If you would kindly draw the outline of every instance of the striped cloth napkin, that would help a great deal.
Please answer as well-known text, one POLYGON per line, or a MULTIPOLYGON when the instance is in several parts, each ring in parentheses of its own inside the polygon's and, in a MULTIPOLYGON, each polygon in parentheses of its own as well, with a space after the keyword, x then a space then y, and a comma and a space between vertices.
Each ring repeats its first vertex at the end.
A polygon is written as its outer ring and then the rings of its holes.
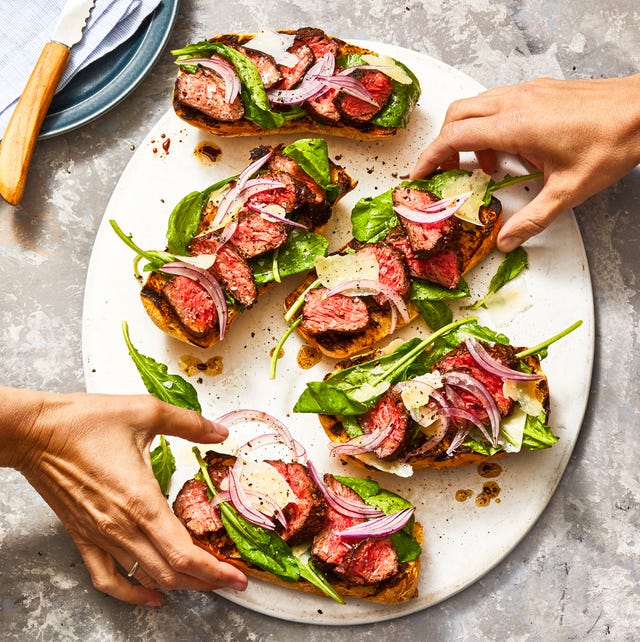
MULTIPOLYGON (((9 119, 43 47, 50 39, 66 0, 0 0, 0 88, 0 138, 4 132, 9 119)), ((82 40, 72 48, 69 63, 58 86, 58 92, 80 71, 99 58, 113 50, 133 35, 147 16, 160 4, 161 0, 96 0, 84 31, 82 40)))

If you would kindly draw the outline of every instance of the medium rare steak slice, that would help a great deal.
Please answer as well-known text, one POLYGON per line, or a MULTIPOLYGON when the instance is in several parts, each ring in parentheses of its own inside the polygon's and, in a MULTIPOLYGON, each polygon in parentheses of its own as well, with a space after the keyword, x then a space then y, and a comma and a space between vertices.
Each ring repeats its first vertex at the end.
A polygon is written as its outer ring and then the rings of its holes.
POLYGON ((214 71, 200 67, 195 73, 183 73, 177 78, 175 89, 175 98, 183 105, 199 111, 216 120, 224 122, 234 122, 240 120, 244 115, 244 107, 239 95, 232 103, 225 102, 225 89, 223 79, 214 71))
POLYGON ((274 85, 274 89, 287 90, 292 88, 299 84, 305 74, 315 61, 315 57, 313 51, 308 45, 296 38, 293 43, 286 51, 296 56, 297 62, 291 66, 279 65, 279 70, 282 76, 282 80, 278 83, 274 85))
POLYGON ((367 327, 370 317, 366 304, 358 297, 347 296, 339 293, 325 298, 326 288, 319 288, 309 291, 306 295, 302 313, 303 319, 301 326, 304 331, 311 335, 329 332, 346 333, 355 333, 361 331, 367 327))
MULTIPOLYGON (((452 371, 460 371, 468 373, 485 386, 495 401, 502 416, 507 416, 513 409, 515 402, 504 395, 502 378, 492 374, 479 366, 468 351, 467 347, 463 344, 447 354, 438 364, 437 368, 439 372, 444 373, 452 371)), ((492 346, 483 342, 482 344, 486 351, 495 359, 507 367, 514 368, 517 362, 513 347, 496 344, 492 346)), ((475 413, 481 420, 486 421, 488 417, 482 406, 475 397, 469 393, 456 389, 467 405, 467 409, 475 413)))
MULTIPOLYGON (((372 254, 375 258, 379 266, 379 281, 383 284, 393 289, 398 295, 403 296, 408 292, 411 284, 409 274, 409 270, 403 255, 399 250, 391 245, 382 242, 374 244, 367 244, 358 250, 356 254, 372 254)), ((387 299, 383 293, 374 297, 377 303, 383 304, 387 299)))
POLYGON ((242 46, 235 47, 248 58, 256 67, 260 75, 263 84, 266 90, 282 81, 282 75, 273 57, 266 53, 242 46))
POLYGON ((412 432, 409 413, 403 403, 400 394, 390 388, 361 419, 360 424, 365 433, 369 433, 380 430, 386 430, 389 426, 393 426, 390 433, 382 445, 375 450, 375 454, 381 459, 396 459, 403 454, 411 438, 412 432))
MULTIPOLYGON (((421 256, 441 250, 452 238, 455 228, 455 219, 451 217, 435 223, 417 223, 400 217, 401 221, 414 252, 421 256)), ((407 187, 399 187, 393 191, 393 202, 397 205, 402 205, 413 209, 424 208, 438 201, 438 197, 428 191, 414 189, 407 187)))
POLYGON ((341 91, 338 95, 335 102, 337 108, 345 120, 357 123, 367 123, 379 112, 386 103, 391 95, 393 90, 392 80, 386 75, 380 71, 368 69, 357 69, 349 75, 361 82, 378 105, 373 105, 366 101, 341 91))
POLYGON ((326 193, 300 166, 294 159, 281 153, 274 153, 269 160, 268 164, 268 168, 277 175, 281 172, 287 173, 305 185, 309 190, 311 194, 307 195, 304 191, 300 194, 301 199, 311 204, 318 205, 324 203, 326 198, 326 193))
POLYGON ((283 208, 287 214, 294 214, 298 209, 314 204, 315 196, 313 192, 306 183, 306 181, 302 181, 285 171, 275 171, 262 174, 260 178, 276 180, 285 186, 275 188, 262 192, 250 197, 247 201, 248 205, 252 203, 265 205, 274 204, 283 208))
POLYGON ((217 531, 223 528, 218 507, 213 505, 208 498, 206 484, 200 480, 190 479, 184 485, 174 500, 173 507, 174 513, 191 533, 196 536, 200 536, 217 531))
POLYGON ((286 480, 299 501, 290 503, 283 509, 287 522, 287 527, 281 535, 283 539, 293 545, 311 540, 321 529, 324 523, 327 509, 325 500, 309 474, 305 466, 295 462, 287 463, 280 461, 269 461, 286 480))
POLYGON ((210 331, 217 326, 218 321, 215 306, 211 297, 201 285, 191 279, 181 276, 176 276, 168 279, 162 290, 163 295, 178 317, 182 325, 192 334, 197 337, 205 336, 210 331))
MULTIPOLYGON (((363 538, 362 540, 344 540, 336 534, 349 527, 363 522, 363 519, 345 516, 328 506, 324 529, 314 538, 311 550, 313 561, 321 568, 355 584, 366 585, 382 582, 394 576, 400 570, 396 551, 388 537, 363 538)), ((363 500, 353 491, 329 474, 324 474, 324 480, 328 487, 342 497, 356 503, 364 504, 363 500)))
POLYGON ((316 97, 304 102, 302 106, 312 117, 322 123, 329 125, 335 125, 339 123, 342 117, 340 112, 336 106, 335 100, 339 92, 337 88, 332 88, 316 97))
POLYGON ((250 307, 256 302, 258 297, 257 288, 253 274, 248 263, 229 242, 218 248, 218 240, 212 233, 208 235, 194 238, 189 245, 189 251, 192 256, 217 253, 215 261, 209 270, 220 283, 228 294, 245 307, 250 307))
POLYGON ((329 39, 321 29, 315 28, 305 27, 296 30, 296 41, 308 46, 312 51, 316 60, 320 59, 324 54, 329 54, 335 57, 338 50, 339 45, 344 43, 337 38, 329 39))
POLYGON ((450 289, 456 288, 462 277, 461 259, 453 250, 445 249, 425 258, 418 257, 413 250, 405 231, 400 225, 390 230, 384 241, 395 247, 403 253, 411 276, 416 278, 423 279, 442 285, 450 289))
POLYGON ((240 255, 246 259, 252 258, 281 247, 287 241, 288 231, 284 224, 265 218, 262 214, 255 212, 248 212, 239 218, 237 227, 230 241, 240 255))

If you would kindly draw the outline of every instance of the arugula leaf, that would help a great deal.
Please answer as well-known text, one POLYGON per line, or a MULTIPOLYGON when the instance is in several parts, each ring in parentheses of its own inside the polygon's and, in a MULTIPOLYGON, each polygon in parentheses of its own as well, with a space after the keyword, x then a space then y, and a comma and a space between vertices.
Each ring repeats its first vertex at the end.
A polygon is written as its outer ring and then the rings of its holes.
POLYGON ((493 193, 498 190, 521 182, 543 178, 543 173, 541 172, 534 173, 518 176, 512 176, 508 174, 500 181, 494 181, 492 178, 489 182, 483 203, 487 207, 491 200, 493 193))
POLYGON ((559 438, 553 434, 552 429, 546 423, 546 414, 544 411, 536 417, 528 415, 525 425, 522 445, 531 450, 538 450, 548 448, 558 441, 559 438))
POLYGON ((306 138, 297 140, 284 148, 282 153, 288 156, 297 162, 300 167, 321 187, 327 192, 328 199, 332 204, 339 195, 340 191, 339 187, 332 182, 328 153, 327 143, 324 139, 314 138, 306 138))
POLYGON ((266 94, 259 72, 253 63, 244 55, 235 49, 220 42, 203 41, 189 45, 183 48, 170 52, 179 59, 204 56, 209 57, 215 52, 233 64, 241 82, 241 98, 245 111, 244 117, 265 129, 272 129, 280 127, 285 123, 285 116, 281 113, 272 111, 270 102, 266 94))
MULTIPOLYGON (((278 273, 281 278, 314 269, 317 256, 326 256, 328 245, 327 239, 323 235, 298 228, 292 228, 286 241, 279 249, 278 258, 278 273)), ((275 277, 274 267, 271 254, 266 255, 250 260, 250 266, 258 286, 274 281, 275 277)))
POLYGON ((150 452, 153 473, 160 486, 162 493, 166 496, 171 478, 176 469, 175 458, 170 448, 170 444, 163 435, 159 435, 160 442, 158 446, 150 452))
POLYGON ((482 298, 470 305, 465 307, 465 309, 476 309, 480 307, 486 308, 488 300, 505 285, 516 277, 523 270, 528 267, 528 256, 526 251, 523 247, 519 247, 514 250, 506 254, 504 258, 490 282, 487 293, 482 298))
POLYGON ((131 357, 134 362, 143 381, 149 393, 161 400, 183 408, 194 410, 201 412, 201 408, 195 388, 180 375, 168 374, 168 369, 166 365, 158 362, 151 358, 140 353, 133 345, 130 340, 127 321, 122 321, 122 327, 123 335, 131 357))
POLYGON ((537 345, 529 349, 518 352, 515 356, 519 359, 523 359, 528 356, 536 354, 542 359, 547 356, 547 348, 557 341, 582 325, 582 320, 578 320, 568 327, 559 333, 537 345))
POLYGON ((164 264, 170 262, 177 260, 176 256, 167 252, 152 250, 143 250, 134 243, 131 235, 125 235, 115 220, 111 219, 109 223, 121 240, 130 248, 137 253, 136 265, 140 257, 145 258, 148 262, 144 269, 146 271, 159 271, 164 264))

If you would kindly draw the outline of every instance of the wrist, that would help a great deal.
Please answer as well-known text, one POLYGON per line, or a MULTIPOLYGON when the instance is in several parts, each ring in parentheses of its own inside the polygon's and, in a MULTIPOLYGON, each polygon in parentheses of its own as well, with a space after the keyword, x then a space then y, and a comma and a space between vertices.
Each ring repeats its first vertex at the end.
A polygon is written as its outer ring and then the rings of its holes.
POLYGON ((4 387, 0 387, 0 467, 10 467, 22 471, 27 464, 30 453, 43 451, 46 447, 48 440, 40 420, 50 394, 27 390, 4 387))

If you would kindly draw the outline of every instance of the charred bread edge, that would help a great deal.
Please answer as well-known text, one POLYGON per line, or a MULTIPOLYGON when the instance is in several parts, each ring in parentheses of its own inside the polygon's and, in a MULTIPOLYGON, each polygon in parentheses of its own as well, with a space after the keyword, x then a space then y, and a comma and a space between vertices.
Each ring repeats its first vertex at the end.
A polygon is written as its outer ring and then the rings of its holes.
MULTIPOLYGON (((320 344, 315 337, 304 332, 299 325, 297 332, 311 345, 315 347, 328 357, 340 359, 347 358, 369 348, 380 340, 390 336, 391 320, 391 311, 382 309, 378 309, 371 312, 372 323, 362 332, 344 339, 345 347, 332 350, 320 344)), ((497 213, 491 227, 479 246, 467 260, 463 267, 462 274, 466 274, 475 267, 495 249, 497 236, 503 221, 502 207, 497 200, 493 197, 489 209, 497 213)), ((285 298, 285 311, 289 309, 298 297, 316 278, 314 270, 292 293, 285 298)), ((417 307, 410 301, 406 301, 410 324, 419 314, 417 307)), ((396 325, 396 331, 407 325, 399 316, 396 325)), ((347 245, 341 249, 346 249, 347 245)))
MULTIPOLYGON (((442 460, 437 460, 431 456, 416 460, 407 460, 414 470, 429 469, 446 469, 479 464, 494 460, 507 455, 518 454, 502 451, 490 456, 470 451, 459 453, 442 460)), ((349 438, 343 429, 341 421, 334 415, 319 414, 318 417, 321 425, 330 440, 336 443, 345 443, 349 438)), ((545 412, 549 413, 550 403, 550 398, 547 378, 541 368, 539 359, 534 356, 530 356, 523 359, 533 371, 544 376, 539 382, 536 387, 537 396, 543 406, 545 412)), ((341 459, 362 468, 369 470, 380 470, 367 464, 357 457, 346 455, 340 455, 341 459)), ((379 356, 379 351, 374 351, 368 355, 358 356, 358 362, 363 362, 379 356)), ((348 359, 337 365, 336 370, 345 369, 351 365, 348 359)), ((525 349, 517 347, 516 351, 525 349)))
MULTIPOLYGON (((405 602, 417 596, 421 562, 421 556, 414 561, 403 563, 403 567, 398 575, 383 582, 372 585, 359 585, 349 584, 342 581, 332 581, 331 585, 342 598, 358 598, 379 603, 390 604, 405 602)), ((194 543, 220 560, 231 564, 248 575, 266 582, 294 590, 317 595, 327 597, 320 589, 303 579, 292 582, 288 582, 269 572, 247 563, 243 559, 227 557, 219 551, 210 542, 197 539, 192 536, 194 543)), ((423 541, 423 529, 420 523, 414 521, 413 536, 422 547, 423 541)))
MULTIPOLYGON (((177 315, 162 294, 163 285, 168 281, 166 275, 154 272, 146 280, 140 292, 140 296, 145 310, 155 324, 159 329, 183 342, 202 348, 210 348, 221 340, 217 328, 200 337, 187 331, 180 321, 177 315)), ((332 175, 335 179, 336 184, 345 186, 345 188, 331 205, 331 213, 326 223, 315 227, 312 231, 316 233, 322 233, 329 221, 334 209, 342 197, 354 189, 357 183, 341 166, 330 163, 332 175)), ((257 301, 278 284, 274 281, 259 286, 257 290, 257 301)), ((233 321, 240 313, 236 308, 230 307, 228 311, 228 317, 226 330, 228 331, 233 321)))
MULTIPOLYGON (((176 115, 182 120, 196 127, 222 137, 233 137, 267 135, 281 135, 299 133, 314 133, 322 135, 333 135, 362 141, 369 140, 376 140, 394 136, 397 131, 397 127, 384 127, 373 124, 366 124, 366 128, 362 129, 348 124, 332 125, 317 122, 308 117, 285 122, 283 126, 275 129, 266 129, 244 118, 235 122, 225 122, 217 121, 199 111, 183 105, 177 100, 174 89, 172 103, 176 115)), ((376 54, 374 51, 347 43, 339 39, 325 34, 328 39, 338 43, 338 51, 337 56, 346 55, 351 53, 376 54)), ((220 34, 209 39, 215 41, 229 35, 236 36, 240 45, 254 37, 257 34, 220 34)), ((279 33, 294 34, 297 30, 278 30, 279 33)))

